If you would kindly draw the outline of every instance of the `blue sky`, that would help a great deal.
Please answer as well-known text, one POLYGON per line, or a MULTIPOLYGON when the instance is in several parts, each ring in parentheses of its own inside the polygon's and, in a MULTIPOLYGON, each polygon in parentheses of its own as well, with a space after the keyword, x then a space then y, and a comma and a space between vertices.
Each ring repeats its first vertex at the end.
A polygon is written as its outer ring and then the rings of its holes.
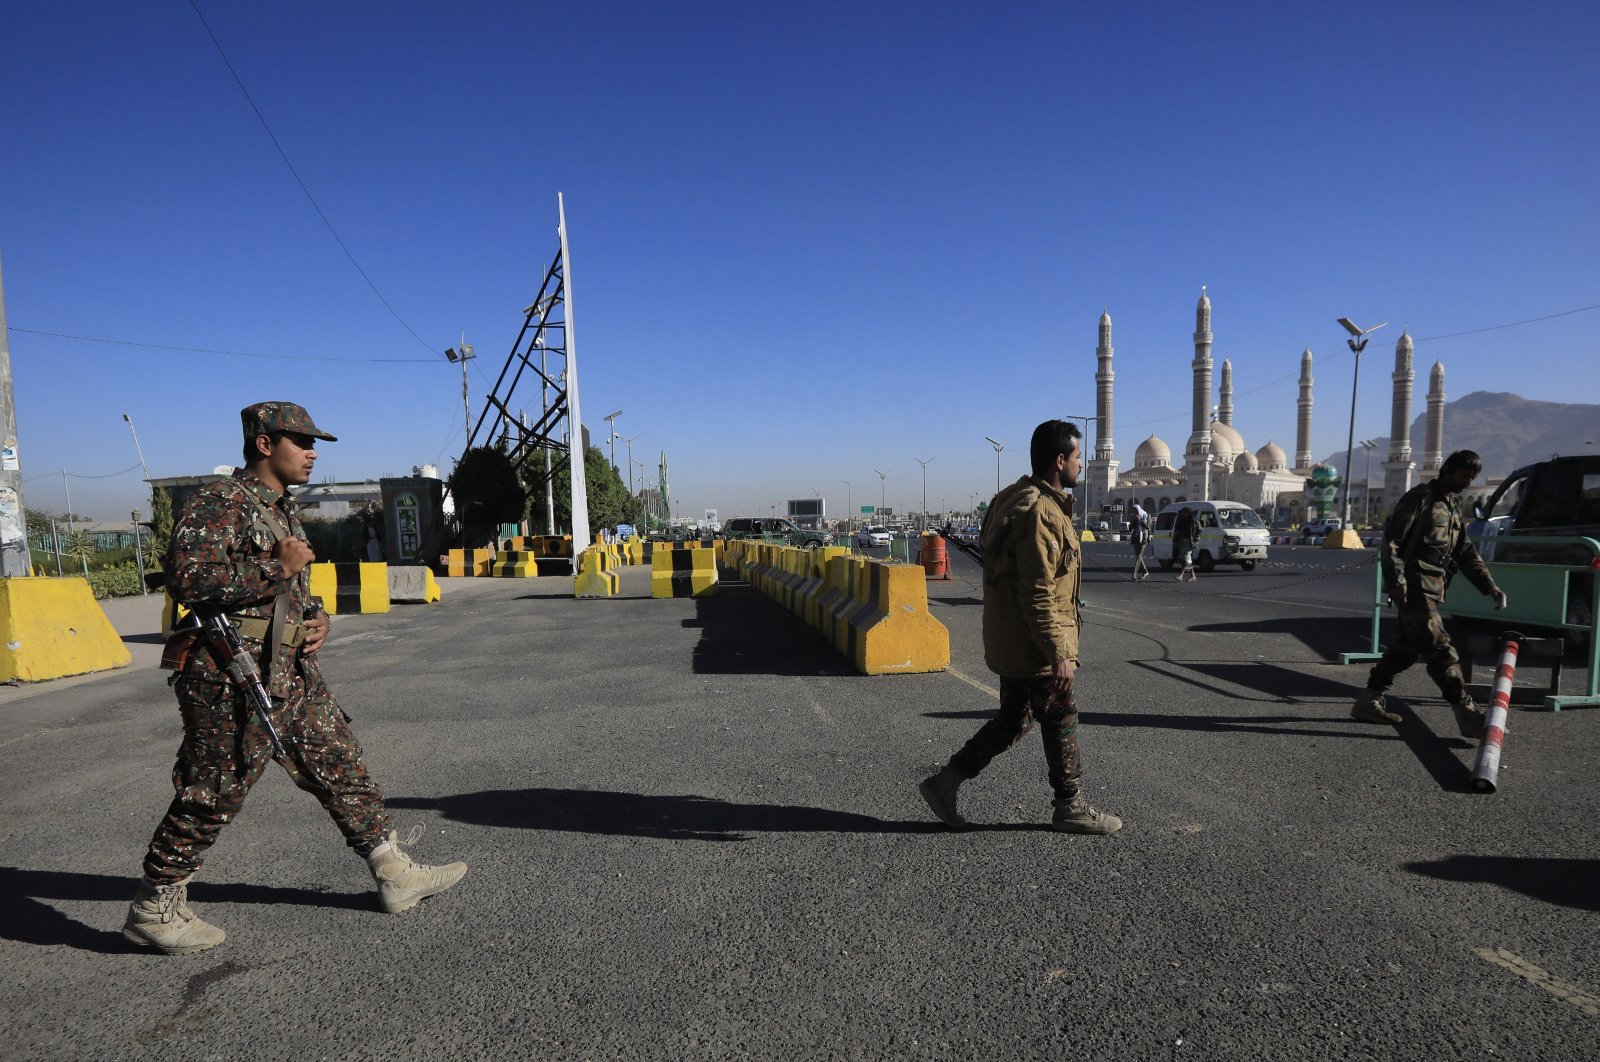
MULTIPOLYGON (((1030 428, 1049 416, 1093 413, 1096 323, 1103 306, 1116 321, 1116 449, 1125 466, 1152 431, 1180 450, 1187 435, 1194 304, 1204 283, 1214 301, 1215 358, 1234 362, 1237 425, 1253 448, 1272 439, 1292 452, 1299 351, 1317 357, 1316 454, 1344 448, 1352 362, 1334 318, 1389 322, 1363 358, 1356 436, 1387 434, 1393 345, 1403 322, 1417 339, 1417 412, 1434 359, 1445 361, 1450 397, 1496 389, 1552 401, 1600 402, 1595 360, 1600 309, 1446 340, 1432 338, 1600 304, 1596 46, 1600 15, 1592 4, 960 4, 262 4, 201 0, 201 8, 301 177, 403 325, 378 300, 308 204, 186 1, 12 4, 0 44, 0 236, 26 502, 63 509, 61 467, 83 478, 119 472, 138 460, 122 413, 133 416, 153 476, 203 473, 237 457, 238 408, 266 397, 300 400, 342 440, 322 449, 317 478, 363 479, 451 461, 462 445, 460 373, 438 353, 464 333, 477 350, 474 411, 503 361, 556 245, 556 192, 566 194, 583 406, 594 439, 609 411, 650 467, 665 449, 682 512, 758 513, 821 490, 833 514, 881 497, 898 509, 920 508, 925 457, 930 508, 967 506, 994 489, 996 436, 1007 480, 1023 472, 1030 428), (41 332, 343 361, 232 357, 58 338, 41 332)), ((138 470, 70 481, 75 510, 116 520, 144 501, 138 470)))

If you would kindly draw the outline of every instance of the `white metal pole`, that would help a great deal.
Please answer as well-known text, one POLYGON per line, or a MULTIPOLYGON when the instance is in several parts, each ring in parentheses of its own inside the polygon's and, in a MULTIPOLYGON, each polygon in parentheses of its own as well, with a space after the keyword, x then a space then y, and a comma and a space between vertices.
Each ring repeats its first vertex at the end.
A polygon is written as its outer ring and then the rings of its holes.
POLYGON ((574 558, 590 544, 590 534, 580 397, 576 352, 573 272, 562 192, 558 192, 559 235, 563 269, 567 370, 572 531, 574 543, 574 558))

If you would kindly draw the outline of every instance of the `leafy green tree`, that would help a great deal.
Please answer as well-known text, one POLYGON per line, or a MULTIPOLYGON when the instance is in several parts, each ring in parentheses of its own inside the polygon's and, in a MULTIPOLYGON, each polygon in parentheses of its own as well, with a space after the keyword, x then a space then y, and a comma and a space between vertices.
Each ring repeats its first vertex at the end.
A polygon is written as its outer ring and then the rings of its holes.
POLYGON ((464 453, 450 477, 449 485, 461 523, 464 545, 471 548, 494 540, 500 524, 521 521, 527 512, 527 493, 506 453, 497 446, 473 447, 464 453))
POLYGON ((146 549, 154 562, 152 566, 159 566, 159 561, 166 553, 174 523, 174 518, 170 494, 163 488, 153 486, 151 490, 151 534, 146 543, 146 549))
MULTIPOLYGON (((638 499, 631 496, 626 485, 598 447, 590 446, 585 453, 585 466, 590 529, 615 526, 620 523, 639 524, 644 509, 638 499)), ((542 527, 545 508, 545 473, 547 452, 539 452, 530 456, 521 469, 522 481, 529 491, 527 512, 533 526, 542 527)), ((564 460, 556 473, 553 486, 557 529, 571 531, 571 488, 570 467, 564 460)))

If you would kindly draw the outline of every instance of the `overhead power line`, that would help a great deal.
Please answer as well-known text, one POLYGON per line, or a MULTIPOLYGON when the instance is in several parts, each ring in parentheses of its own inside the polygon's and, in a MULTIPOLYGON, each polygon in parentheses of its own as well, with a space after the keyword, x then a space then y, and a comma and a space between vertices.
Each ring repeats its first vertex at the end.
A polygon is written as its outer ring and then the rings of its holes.
POLYGON ((428 358, 346 358, 327 356, 234 351, 214 348, 202 348, 150 342, 100 337, 94 337, 13 327, 8 328, 12 332, 98 343, 132 346, 136 347, 253 358, 348 363, 435 364, 438 359, 428 358))
POLYGON ((423 340, 399 314, 379 290, 337 232, 292 163, 201 11, 196 0, 188 0, 235 81, 282 159, 316 213, 353 266, 386 309, 416 341, 431 352, 435 352, 435 348, 423 340))

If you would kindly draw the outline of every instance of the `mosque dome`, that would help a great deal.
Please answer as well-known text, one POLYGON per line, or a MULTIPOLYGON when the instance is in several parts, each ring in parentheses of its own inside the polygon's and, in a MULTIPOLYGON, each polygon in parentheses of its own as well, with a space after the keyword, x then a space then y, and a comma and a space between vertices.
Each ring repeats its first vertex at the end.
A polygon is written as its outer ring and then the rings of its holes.
POLYGON ((1135 467, 1141 467, 1155 465, 1165 466, 1170 462, 1171 454, 1169 446, 1157 437, 1153 435, 1138 446, 1135 456, 1135 467))
POLYGON ((1248 451, 1244 451, 1237 456, 1234 462, 1234 472, 1255 472, 1258 468, 1258 459, 1248 451))
POLYGON ((1213 419, 1209 427, 1214 439, 1219 435, 1227 441, 1229 450, 1234 454, 1246 452, 1247 448, 1240 433, 1232 426, 1213 419))
POLYGON ((1213 432, 1210 438, 1209 451, 1213 461, 1220 463, 1231 463, 1234 455, 1233 450, 1227 438, 1220 433, 1213 432))
POLYGON ((1282 448, 1270 441, 1257 451, 1255 455, 1260 467, 1268 471, 1283 470, 1287 468, 1287 455, 1282 448))

